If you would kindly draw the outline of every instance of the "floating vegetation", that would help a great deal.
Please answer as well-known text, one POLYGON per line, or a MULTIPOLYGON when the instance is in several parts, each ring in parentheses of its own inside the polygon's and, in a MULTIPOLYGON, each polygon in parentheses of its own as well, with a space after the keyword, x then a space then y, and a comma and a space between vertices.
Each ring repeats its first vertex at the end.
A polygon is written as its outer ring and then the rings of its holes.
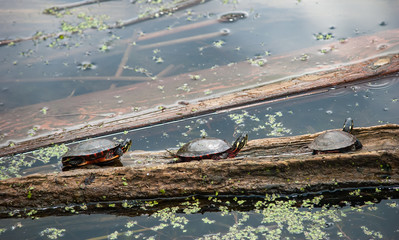
MULTIPOLYGON (((86 209, 97 209, 97 211, 123 211, 127 216, 122 216, 100 219, 94 214, 91 215, 92 221, 97 223, 101 221, 102 225, 107 225, 108 229, 91 231, 92 239, 144 239, 185 238, 207 240, 245 239, 306 239, 310 240, 333 239, 352 239, 356 238, 379 239, 394 239, 398 232, 394 229, 384 229, 383 224, 393 220, 382 214, 389 214, 396 217, 395 212, 385 213, 376 210, 391 205, 397 208, 398 199, 380 200, 368 195, 374 190, 370 189, 364 194, 372 201, 362 201, 361 197, 355 194, 350 196, 350 201, 339 201, 336 195, 325 195, 319 194, 306 198, 291 198, 275 194, 257 198, 219 197, 217 192, 212 196, 199 199, 193 196, 182 199, 166 205, 164 201, 124 201, 117 203, 85 204, 63 207, 64 211, 72 215, 79 214, 78 210, 84 210, 81 215, 90 218, 86 209), (135 213, 133 217, 127 217, 131 213, 135 213), (136 215, 138 210, 142 214, 136 215), (146 217, 140 216, 145 213, 146 217)), ((75 234, 73 225, 63 225, 63 229, 58 229, 50 225, 45 229, 39 232, 40 236, 50 239, 56 239, 62 237, 66 233, 75 234)), ((26 234, 26 224, 22 220, 14 224, 0 229, 1 236, 7 237, 7 234, 14 234, 22 231, 26 234)), ((26 215, 33 216, 39 212, 25 210, 26 215)), ((340 199, 345 199, 345 191, 340 199)), ((351 192, 364 192, 358 189, 351 192)), ((208 178, 205 174, 204 181, 208 178)), ((35 221, 41 221, 37 217, 35 221)), ((391 195, 393 190, 389 190, 391 195)))
POLYGON ((193 80, 200 80, 201 76, 199 75, 193 75, 189 74, 190 79, 193 80))
POLYGON ((265 131, 267 136, 283 136, 286 134, 291 134, 291 129, 284 127, 283 123, 278 121, 277 122, 277 118, 281 118, 284 114, 281 112, 276 112, 273 114, 265 114, 262 120, 256 115, 251 115, 246 111, 242 109, 242 114, 236 114, 238 113, 229 114, 230 119, 235 122, 238 126, 237 133, 243 132, 247 124, 248 125, 252 126, 254 121, 256 126, 252 127, 252 131, 255 132, 265 131))
POLYGON ((39 125, 35 125, 37 126, 33 126, 30 130, 29 128, 28 133, 29 136, 33 136, 36 135, 40 128, 40 127, 39 125))
POLYGON ((94 16, 88 15, 84 13, 78 13, 77 18, 82 21, 81 22, 77 24, 67 23, 69 22, 63 21, 62 24, 62 31, 73 33, 76 32, 81 32, 84 30, 89 29, 93 29, 104 30, 108 29, 108 25, 106 23, 105 25, 105 20, 109 19, 109 16, 105 15, 94 16))
POLYGON ((156 62, 154 63, 163 63, 164 61, 162 57, 155 56, 154 55, 152 59, 156 62))
POLYGON ((213 41, 213 46, 217 48, 221 48, 224 44, 225 46, 225 41, 221 40, 219 40, 214 42, 213 41))
POLYGON ((364 234, 370 237, 372 237, 372 239, 382 239, 383 237, 383 235, 379 232, 374 231, 370 230, 365 226, 361 226, 361 230, 362 229, 364 234))
POLYGON ((48 107, 44 107, 40 110, 44 116, 45 115, 46 115, 48 110, 50 109, 48 107))
MULTIPOLYGON (((4 225, 0 230, 1 237, 7 239, 8 235, 23 234, 27 238, 38 233, 26 230, 32 226, 32 218, 40 227, 35 229, 40 235, 49 239, 57 239, 67 234, 77 234, 73 221, 68 221, 67 217, 72 217, 81 214, 82 221, 88 224, 94 223, 109 226, 105 229, 99 228, 91 231, 86 238, 93 239, 164 239, 183 238, 209 240, 236 239, 307 239, 311 240, 326 239, 355 239, 359 238, 376 239, 397 239, 399 233, 394 221, 398 213, 398 197, 399 187, 392 188, 377 188, 378 192, 371 188, 343 190, 321 194, 291 197, 274 194, 267 194, 263 197, 230 197, 222 196, 217 192, 211 196, 198 198, 193 196, 182 199, 175 199, 170 202, 164 199, 154 200, 126 200, 118 202, 108 202, 84 204, 75 204, 57 208, 66 215, 63 222, 70 223, 65 225, 60 229, 55 228, 47 217, 41 217, 46 210, 27 209, 10 211, 8 216, 21 218, 16 223, 4 225), (102 212, 117 215, 106 218, 98 218, 92 211, 102 212), (31 222, 26 225, 25 221, 31 222)), ((203 181, 208 181, 210 177, 203 173, 203 181)), ((158 191, 166 193, 162 188, 158 191)), ((106 202, 106 195, 102 198, 106 202)))
POLYGON ((296 61, 298 60, 303 61, 307 61, 310 57, 311 56, 305 53, 304 53, 298 57, 294 57, 292 61, 296 61))
POLYGON ((177 90, 180 90, 188 93, 189 92, 193 89, 189 86, 187 85, 189 84, 185 83, 183 85, 177 88, 177 90))
POLYGON ((44 229, 46 230, 41 231, 39 235, 41 236, 45 236, 50 239, 58 239, 58 238, 63 236, 65 231, 66 231, 65 229, 49 228, 44 229))
POLYGON ((80 63, 79 63, 77 67, 80 70, 84 71, 89 70, 96 69, 97 67, 96 65, 88 61, 84 61, 80 63))
POLYGON ((316 33, 318 34, 313 34, 313 36, 314 36, 316 40, 329 40, 335 37, 334 36, 332 33, 325 33, 327 34, 320 33, 316 33))
POLYGON ((20 177, 24 169, 31 167, 35 164, 48 164, 52 158, 60 159, 68 150, 67 146, 63 144, 59 145, 55 145, 48 147, 39 149, 29 153, 17 154, 19 155, 0 157, 0 180, 2 180, 13 177, 20 177))
MULTIPOLYGON (((251 65, 261 67, 265 66, 267 62, 267 59, 264 57, 260 55, 259 55, 252 58, 251 58, 247 60, 251 65)), ((268 52, 269 51, 265 52, 265 56, 269 56, 271 54, 268 52)))
POLYGON ((204 94, 207 95, 209 95, 213 93, 213 91, 209 89, 205 89, 207 90, 204 90, 204 94))
POLYGON ((326 48, 319 49, 319 52, 323 54, 326 54, 332 51, 334 49, 331 47, 324 47, 326 48))

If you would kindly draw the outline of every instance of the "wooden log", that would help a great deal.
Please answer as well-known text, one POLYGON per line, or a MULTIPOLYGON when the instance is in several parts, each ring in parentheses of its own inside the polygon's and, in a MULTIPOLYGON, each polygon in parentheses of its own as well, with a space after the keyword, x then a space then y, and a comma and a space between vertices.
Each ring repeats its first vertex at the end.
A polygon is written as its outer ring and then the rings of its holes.
POLYGON ((19 178, 14 178, 0 181, 0 211, 30 207, 46 207, 104 201, 112 201, 191 196, 189 195, 236 194, 295 193, 350 187, 393 185, 399 184, 399 125, 390 124, 356 129, 355 134, 363 144, 363 149, 355 152, 313 155, 307 146, 319 133, 291 137, 251 140, 237 158, 217 161, 213 160, 206 160, 172 164, 159 164, 169 162, 172 157, 166 152, 152 152, 127 154, 122 161, 125 165, 131 161, 151 158, 158 164, 145 167, 131 166, 95 169, 82 169, 65 172, 45 174, 35 174, 19 178))

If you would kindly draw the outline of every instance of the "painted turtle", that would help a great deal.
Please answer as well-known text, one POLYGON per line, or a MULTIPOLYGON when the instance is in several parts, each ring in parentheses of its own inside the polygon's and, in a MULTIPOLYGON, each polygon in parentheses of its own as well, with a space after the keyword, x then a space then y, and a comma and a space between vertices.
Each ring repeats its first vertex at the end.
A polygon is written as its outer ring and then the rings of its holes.
POLYGON ((313 154, 334 153, 341 153, 350 151, 354 151, 362 148, 362 144, 355 136, 351 134, 353 127, 353 121, 351 118, 347 118, 344 123, 342 131, 338 130, 333 130, 327 131, 323 133, 313 140, 313 142, 308 147, 313 150, 313 154))
POLYGON ((123 142, 119 143, 105 139, 96 139, 79 144, 71 148, 62 158, 62 163, 64 167, 77 167, 86 165, 90 164, 107 163, 111 162, 116 159, 122 156, 130 147, 132 143, 131 139, 127 139, 123 142))
POLYGON ((216 160, 221 159, 231 158, 235 157, 238 153, 246 144, 248 140, 248 135, 244 134, 237 138, 235 142, 231 145, 227 142, 221 139, 213 138, 208 137, 195 139, 187 143, 180 148, 174 156, 179 158, 181 162, 188 161, 206 159, 212 159, 216 160))

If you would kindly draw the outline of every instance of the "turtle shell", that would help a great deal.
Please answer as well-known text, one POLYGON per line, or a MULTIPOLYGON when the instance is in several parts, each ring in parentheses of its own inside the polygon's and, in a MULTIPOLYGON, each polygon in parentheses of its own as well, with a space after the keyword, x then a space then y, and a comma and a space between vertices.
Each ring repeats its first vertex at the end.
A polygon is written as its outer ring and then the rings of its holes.
POLYGON ((328 131, 323 133, 316 138, 314 140, 309 146, 312 150, 319 151, 331 151, 343 149, 348 148, 355 144, 357 140, 356 137, 351 134, 344 131, 332 130, 333 131, 328 131))
POLYGON ((86 156, 90 156, 95 154, 104 153, 102 152, 107 151, 111 150, 120 145, 120 144, 117 143, 106 139, 96 139, 79 144, 71 148, 63 157, 69 157, 86 156))
POLYGON ((200 139, 195 139, 189 142, 184 145, 177 151, 176 155, 177 157, 186 158, 197 158, 208 157, 212 155, 224 153, 225 152, 231 148, 231 145, 227 142, 223 140, 215 138, 198 138, 200 139))
POLYGON ((64 167, 74 167, 86 165, 91 164, 99 164, 103 163, 104 164, 112 161, 120 156, 116 153, 117 149, 115 149, 120 147, 120 144, 106 139, 96 139, 79 144, 69 149, 69 150, 62 158, 62 163, 64 167))

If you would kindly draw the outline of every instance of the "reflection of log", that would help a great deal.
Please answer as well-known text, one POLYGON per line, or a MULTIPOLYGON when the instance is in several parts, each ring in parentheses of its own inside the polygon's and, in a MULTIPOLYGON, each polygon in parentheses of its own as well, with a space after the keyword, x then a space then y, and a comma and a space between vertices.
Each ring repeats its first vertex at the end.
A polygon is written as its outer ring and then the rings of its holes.
MULTIPOLYGON (((355 133, 364 146, 362 150, 356 152, 341 154, 311 155, 310 150, 306 147, 317 134, 281 138, 253 140, 249 142, 247 147, 241 152, 238 158, 218 161, 208 160, 174 164, 161 164, 144 167, 134 166, 98 169, 84 169, 66 172, 46 174, 36 174, 24 177, 5 180, 0 182, 0 211, 10 208, 43 207, 65 204, 147 198, 185 196, 195 194, 248 194, 253 193, 260 194, 277 192, 282 193, 289 193, 305 191, 318 191, 332 188, 389 185, 399 184, 399 151, 398 147, 399 139, 399 125, 385 125, 376 127, 358 128, 355 133)), ((142 154, 130 154, 136 161, 141 155, 145 159, 151 158, 157 162, 165 162, 171 160, 166 152, 154 153, 148 153, 142 154)), ((125 165, 130 162, 126 158, 122 160, 125 165)))

